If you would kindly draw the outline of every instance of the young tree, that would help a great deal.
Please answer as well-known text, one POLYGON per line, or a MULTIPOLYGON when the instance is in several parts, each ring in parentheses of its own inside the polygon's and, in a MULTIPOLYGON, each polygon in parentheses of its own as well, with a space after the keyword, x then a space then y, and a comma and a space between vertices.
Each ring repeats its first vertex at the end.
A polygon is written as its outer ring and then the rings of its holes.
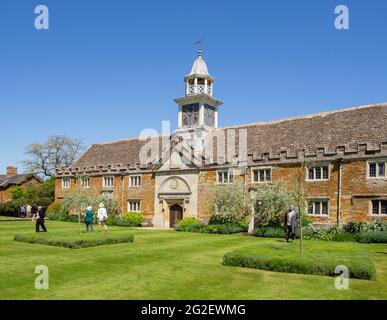
POLYGON ((272 184, 260 186, 253 193, 253 203, 255 210, 255 217, 259 220, 262 225, 273 225, 280 226, 282 222, 282 218, 284 213, 289 207, 292 204, 294 204, 294 200, 290 192, 288 192, 284 186, 282 181, 277 181, 272 184))
POLYGON ((298 169, 296 182, 295 183, 291 194, 295 204, 298 210, 299 216, 300 241, 300 254, 304 253, 303 252, 303 232, 302 228, 305 217, 305 212, 307 200, 306 188, 305 183, 306 171, 307 165, 304 154, 303 160, 299 169, 298 169))
POLYGON ((83 142, 79 139, 70 138, 65 136, 50 136, 45 143, 35 143, 27 146, 26 153, 31 159, 24 161, 24 166, 26 171, 34 173, 43 179, 51 178, 55 177, 56 168, 60 166, 68 166, 72 164, 84 149, 83 142))
POLYGON ((235 221, 245 219, 250 213, 250 205, 246 205, 249 201, 245 193, 242 185, 235 183, 220 185, 216 186, 214 192, 214 196, 210 202, 210 206, 213 215, 211 220, 217 223, 231 223, 235 221))

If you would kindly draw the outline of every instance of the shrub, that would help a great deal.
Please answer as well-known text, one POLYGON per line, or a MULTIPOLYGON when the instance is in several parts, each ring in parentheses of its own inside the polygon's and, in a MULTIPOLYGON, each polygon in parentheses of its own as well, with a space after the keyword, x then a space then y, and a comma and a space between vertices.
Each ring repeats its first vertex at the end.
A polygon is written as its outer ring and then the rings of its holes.
POLYGON ((247 217, 250 213, 250 208, 249 201, 242 185, 234 183, 230 184, 220 185, 215 186, 213 197, 210 202, 210 206, 213 213, 211 220, 211 224, 218 224, 235 223, 235 221, 243 219, 247 217))
POLYGON ((361 243, 387 243, 387 231, 366 231, 368 232, 363 232, 356 235, 356 240, 361 243))
POLYGON ((198 219, 197 219, 194 217, 185 217, 177 224, 176 229, 177 230, 178 228, 178 231, 186 231, 188 227, 195 225, 198 225, 199 223, 198 219))
POLYGON ((106 238, 86 239, 68 240, 57 238, 44 238, 43 236, 35 235, 16 235, 14 238, 15 241, 30 243, 35 243, 39 244, 55 246, 63 247, 75 249, 104 245, 108 245, 112 244, 121 243, 133 242, 134 236, 130 234, 126 235, 112 236, 107 236, 106 238))
POLYGON ((11 201, 8 201, 10 202, 0 203, 0 215, 5 216, 18 217, 19 215, 20 206, 15 202, 11 201))
POLYGON ((379 219, 374 222, 370 223, 367 223, 365 228, 364 232, 369 231, 387 231, 387 223, 383 222, 379 219))
POLYGON ((330 276, 336 276, 335 271, 336 267, 343 264, 348 267, 350 278, 366 279, 370 280, 375 278, 375 269, 368 256, 361 258, 356 256, 345 260, 345 264, 343 263, 343 259, 337 256, 332 257, 329 255, 309 254, 298 255, 298 254, 289 255, 285 254, 280 254, 273 249, 271 253, 266 252, 261 254, 260 253, 241 249, 243 250, 227 253, 223 258, 223 264, 229 266, 234 266, 261 269, 270 271, 281 272, 307 274, 312 274, 330 276))
POLYGON ((182 220, 175 228, 176 231, 196 232, 214 234, 230 234, 243 232, 247 232, 247 227, 242 226, 238 224, 207 224, 201 223, 196 219, 191 217, 187 217, 182 220))
POLYGON ((140 213, 132 212, 128 212, 123 216, 122 220, 127 224, 134 227, 139 226, 140 226, 144 219, 143 215, 140 213))
POLYGON ((281 181, 278 181, 272 184, 261 186, 255 190, 253 197, 253 202, 255 209, 255 214, 258 219, 263 226, 273 225, 274 226, 280 226, 283 219, 284 212, 288 209, 291 204, 294 204, 294 200, 291 193, 288 192, 281 181))
POLYGON ((48 207, 46 211, 47 214, 58 214, 63 212, 62 205, 63 204, 59 201, 55 201, 57 202, 54 202, 50 205, 48 207))
POLYGON ((359 233, 365 231, 366 227, 366 223, 357 221, 350 221, 346 223, 342 226, 344 232, 352 233, 359 233))
POLYGON ((277 238, 284 238, 285 234, 283 228, 270 226, 267 226, 258 228, 254 231, 254 235, 257 237, 277 238))

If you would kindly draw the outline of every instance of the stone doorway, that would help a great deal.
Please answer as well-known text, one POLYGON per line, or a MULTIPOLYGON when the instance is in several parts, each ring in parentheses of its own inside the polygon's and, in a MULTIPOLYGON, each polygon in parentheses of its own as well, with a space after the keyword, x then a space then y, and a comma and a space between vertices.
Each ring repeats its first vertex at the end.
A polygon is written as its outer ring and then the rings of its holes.
POLYGON ((174 228, 176 226, 177 222, 183 219, 183 208, 179 204, 175 204, 171 206, 169 210, 170 212, 170 228, 174 228))

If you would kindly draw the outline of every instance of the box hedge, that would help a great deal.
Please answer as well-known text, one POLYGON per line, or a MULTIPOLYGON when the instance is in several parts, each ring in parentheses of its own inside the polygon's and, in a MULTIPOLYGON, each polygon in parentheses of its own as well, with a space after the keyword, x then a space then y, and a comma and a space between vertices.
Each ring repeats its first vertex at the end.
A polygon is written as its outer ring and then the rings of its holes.
POLYGON ((134 238, 133 234, 119 235, 107 235, 103 237, 98 238, 82 239, 64 239, 59 237, 55 238, 47 237, 40 235, 20 235, 16 235, 14 238, 15 241, 55 246, 75 249, 98 246, 103 245, 107 245, 119 243, 124 243, 133 242, 134 238))
POLYGON ((271 252, 261 252, 258 248, 254 250, 240 250, 225 254, 223 258, 223 264, 227 266, 233 266, 260 269, 270 271, 291 273, 310 274, 328 276, 338 276, 335 272, 336 267, 340 265, 345 265, 349 271, 349 277, 353 278, 371 280, 375 279, 375 269, 369 257, 368 252, 362 252, 362 255, 356 254, 351 257, 351 253, 329 254, 321 254, 321 252, 309 253, 305 253, 302 255, 296 253, 290 254, 274 250, 271 252))

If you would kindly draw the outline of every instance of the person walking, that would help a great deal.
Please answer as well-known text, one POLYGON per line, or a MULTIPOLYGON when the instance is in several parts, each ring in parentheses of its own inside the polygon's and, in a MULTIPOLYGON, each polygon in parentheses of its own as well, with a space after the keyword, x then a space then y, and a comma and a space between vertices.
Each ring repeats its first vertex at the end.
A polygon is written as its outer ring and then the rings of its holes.
POLYGON ((88 206, 87 209, 84 214, 85 218, 84 220, 86 225, 86 232, 88 232, 90 228, 90 231, 94 231, 94 214, 93 210, 91 206, 88 206))
POLYGON ((107 230, 107 211, 103 203, 101 203, 99 204, 98 215, 97 213, 98 219, 99 229, 101 229, 102 224, 106 232, 107 230))
POLYGON ((20 208, 20 216, 21 218, 25 218, 26 216, 26 206, 23 204, 20 208))
POLYGON ((40 227, 42 227, 43 231, 43 232, 47 232, 47 230, 45 224, 45 213, 42 207, 40 205, 37 210, 37 214, 35 215, 36 223, 36 232, 40 232, 40 227))
POLYGON ((284 218, 284 228, 286 240, 288 243, 290 235, 293 241, 295 238, 296 233, 297 229, 297 225, 299 220, 298 214, 295 209, 293 205, 291 205, 289 210, 285 213, 284 218))
POLYGON ((34 221, 37 221, 37 219, 38 207, 37 208, 36 204, 32 204, 30 211, 30 215, 34 221))
POLYGON ((32 214, 31 212, 32 208, 30 204, 27 204, 26 208, 26 212, 27 218, 31 218, 32 214))

